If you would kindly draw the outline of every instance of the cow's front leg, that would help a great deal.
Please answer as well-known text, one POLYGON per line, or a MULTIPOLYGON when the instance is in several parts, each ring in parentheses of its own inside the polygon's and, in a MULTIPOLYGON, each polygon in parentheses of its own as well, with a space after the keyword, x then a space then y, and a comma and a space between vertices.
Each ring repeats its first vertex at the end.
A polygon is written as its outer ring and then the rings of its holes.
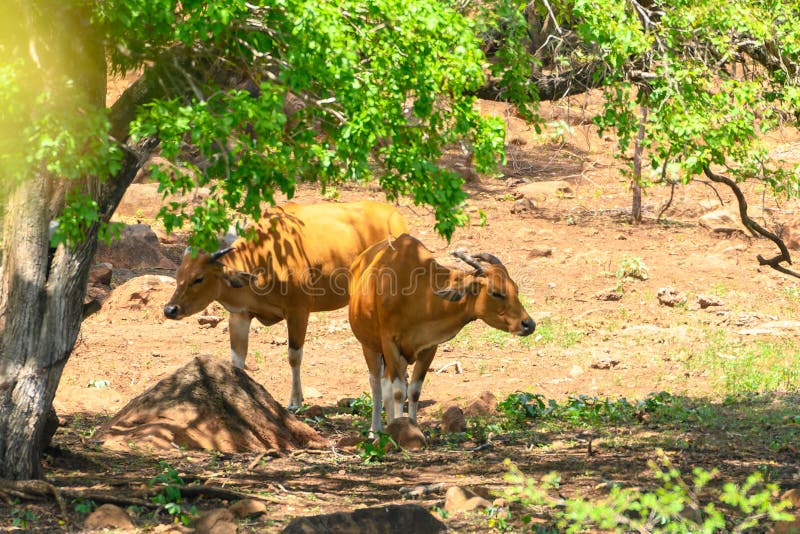
POLYGON ((229 329, 231 352, 231 359, 233 366, 243 369, 245 365, 245 360, 247 355, 249 334, 249 330, 252 317, 249 313, 231 313, 229 319, 229 329))
POLYGON ((291 368, 292 380, 291 392, 289 406, 289 410, 296 410, 302 406, 303 400, 300 372, 303 355, 303 349, 309 315, 309 311, 297 310, 287 315, 288 341, 288 360, 291 368))

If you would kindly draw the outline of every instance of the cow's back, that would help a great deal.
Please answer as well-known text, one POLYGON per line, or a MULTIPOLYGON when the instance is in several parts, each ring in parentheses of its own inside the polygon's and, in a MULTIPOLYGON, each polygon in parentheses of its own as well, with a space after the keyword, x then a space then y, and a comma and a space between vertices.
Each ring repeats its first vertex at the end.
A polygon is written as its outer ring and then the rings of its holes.
POLYGON ((331 310, 346 306, 350 265, 357 256, 372 244, 401 234, 406 228, 405 219, 394 206, 377 202, 365 201, 352 203, 330 204, 289 204, 267 210, 256 228, 256 238, 251 241, 240 239, 234 243, 235 251, 226 262, 230 267, 256 275, 257 286, 274 288, 270 297, 273 301, 283 297, 292 305, 305 305, 312 311, 331 310))

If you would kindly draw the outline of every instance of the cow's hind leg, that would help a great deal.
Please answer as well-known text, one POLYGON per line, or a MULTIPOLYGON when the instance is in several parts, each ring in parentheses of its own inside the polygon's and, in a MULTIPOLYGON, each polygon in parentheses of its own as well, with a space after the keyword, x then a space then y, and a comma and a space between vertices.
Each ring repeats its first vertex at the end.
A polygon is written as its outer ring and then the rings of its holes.
POLYGON ((249 335, 249 330, 252 318, 249 313, 231 313, 229 319, 229 329, 232 366, 243 369, 245 365, 245 360, 247 355, 249 335))
POLYGON ((303 348, 309 316, 309 312, 305 311, 294 311, 291 315, 287 317, 288 339, 288 360, 291 368, 292 378, 292 382, 289 409, 296 410, 302 406, 303 399, 300 372, 303 355, 303 348))
MULTIPOLYGON (((397 345, 390 340, 384 338, 382 345, 385 368, 383 375, 384 380, 384 384, 390 384, 392 393, 390 399, 385 407, 387 418, 387 423, 391 423, 395 418, 403 416, 403 406, 406 396, 406 371, 408 363, 405 357, 401 354, 397 345)), ((383 397, 386 398, 386 392, 383 397)))
POLYGON ((416 419, 419 400, 424 379, 437 350, 437 346, 433 346, 419 352, 412 374, 411 382, 408 388, 409 410, 409 418, 416 423, 416 419))

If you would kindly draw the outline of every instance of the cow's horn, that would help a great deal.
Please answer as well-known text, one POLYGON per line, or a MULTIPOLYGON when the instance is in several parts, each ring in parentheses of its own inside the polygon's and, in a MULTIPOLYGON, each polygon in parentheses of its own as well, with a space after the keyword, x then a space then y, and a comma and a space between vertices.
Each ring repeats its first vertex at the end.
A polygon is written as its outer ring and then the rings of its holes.
POLYGON ((235 248, 233 247, 226 247, 228 248, 221 249, 213 253, 211 256, 212 261, 216 261, 224 255, 230 252, 235 248))
POLYGON ((483 270, 479 263, 472 258, 468 256, 462 251, 451 251, 451 255, 460 259, 475 269, 479 272, 482 272, 483 270))
POLYGON ((494 265, 503 265, 500 259, 493 255, 488 253, 480 253, 472 256, 473 259, 485 262, 494 265))

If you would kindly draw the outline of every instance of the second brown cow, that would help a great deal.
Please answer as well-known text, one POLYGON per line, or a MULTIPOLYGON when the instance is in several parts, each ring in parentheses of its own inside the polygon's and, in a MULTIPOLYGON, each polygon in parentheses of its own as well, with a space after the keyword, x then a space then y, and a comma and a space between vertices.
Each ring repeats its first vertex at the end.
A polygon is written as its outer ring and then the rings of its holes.
POLYGON ((436 352, 438 345, 452 338, 469 322, 480 319, 495 328, 521 336, 527 336, 535 330, 535 324, 519 300, 518 288, 499 259, 489 254, 469 256, 459 253, 454 254, 475 269, 470 272, 446 267, 436 262, 433 255, 415 237, 405 234, 390 242, 379 242, 362 253, 351 265, 349 317, 353 332, 361 344, 368 368, 373 402, 371 429, 373 433, 382 430, 381 403, 385 405, 388 423, 402 415, 403 404, 407 396, 409 418, 415 421, 423 381, 436 352), (414 364, 410 385, 405 381, 408 364, 414 364))

